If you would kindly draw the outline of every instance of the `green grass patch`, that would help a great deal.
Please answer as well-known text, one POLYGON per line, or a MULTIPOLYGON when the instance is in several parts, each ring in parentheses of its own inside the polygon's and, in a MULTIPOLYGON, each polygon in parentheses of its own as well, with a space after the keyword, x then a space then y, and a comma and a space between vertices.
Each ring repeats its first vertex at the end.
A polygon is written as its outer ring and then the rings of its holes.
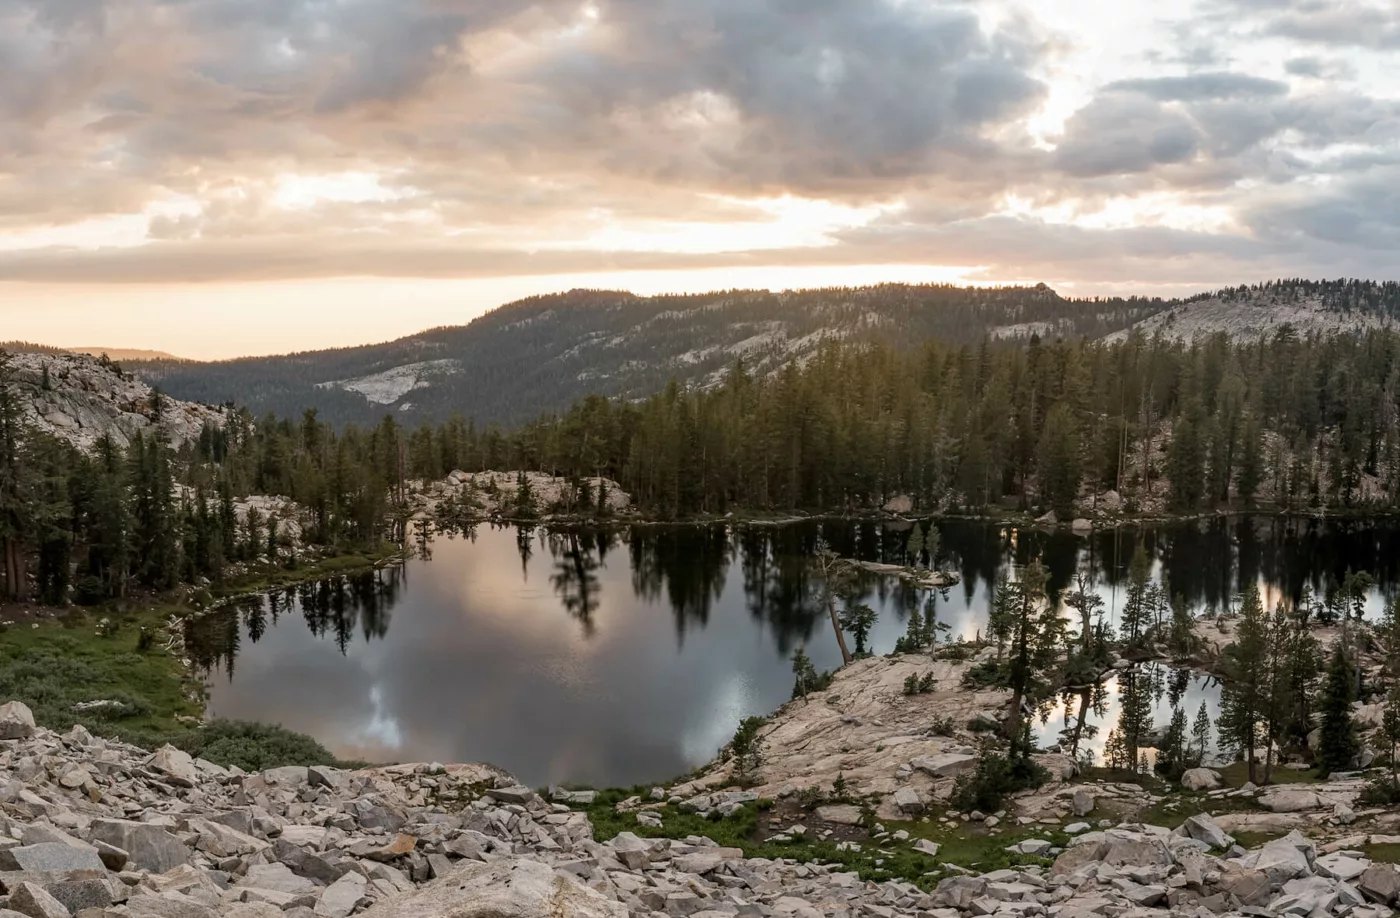
MULTIPOLYGON (((866 829, 854 830, 860 851, 838 848, 838 839, 824 840, 816 838, 818 823, 789 812, 781 826, 769 825, 764 813, 772 807, 770 800, 747 806, 729 817, 703 817, 669 805, 652 810, 664 823, 660 829, 638 825, 635 812, 618 812, 615 805, 633 794, 648 800, 644 789, 602 791, 593 805, 578 808, 588 814, 596 839, 605 842, 624 830, 645 838, 683 839, 689 836, 706 836, 722 846, 741 848, 747 857, 784 858, 798 862, 830 864, 856 873, 865 881, 904 880, 928 890, 949 873, 943 865, 950 864, 983 870, 1049 863, 1045 860, 1007 852, 1005 848, 1027 838, 1042 838, 1062 847, 1069 839, 1058 827, 1042 826, 1015 827, 996 835, 968 825, 945 826, 935 821, 885 821, 880 823, 890 835, 902 829, 910 833, 908 841, 864 837, 866 829), (799 821, 808 825, 809 834, 784 842, 767 841, 799 821), (912 849, 912 845, 922 837, 941 845, 937 858, 912 849)), ((867 814, 868 829, 874 829, 874 820, 867 814)))
POLYGON ((1374 862, 1393 864, 1400 864, 1400 844, 1376 844, 1360 846, 1359 850, 1374 862))
POLYGON ((182 728, 179 717, 198 717, 202 707, 179 661, 158 646, 143 650, 138 647, 141 626, 156 633, 163 624, 163 615, 155 610, 133 613, 73 611, 60 620, 33 626, 23 622, 0 633, 0 698, 21 700, 32 709, 38 723, 62 731, 79 722, 95 733, 110 736, 125 731, 173 731, 182 728), (77 704, 96 700, 116 701, 118 705, 81 712, 73 710, 77 704), (99 622, 105 618, 115 630, 107 635, 99 634, 99 622))
MULTIPOLYGON (((1285 768, 1276 764, 1270 775, 1270 784, 1320 783, 1322 780, 1313 769, 1301 770, 1285 768)), ((1239 761, 1224 767, 1215 769, 1229 787, 1242 787, 1249 780, 1247 763, 1239 761)), ((1256 784, 1262 785, 1264 772, 1263 763, 1256 763, 1256 784)))
POLYGON ((314 739, 276 726, 217 720, 205 725, 194 724, 202 711, 198 683, 191 681, 178 660, 157 645, 144 650, 138 646, 141 626, 157 633, 170 609, 125 614, 73 611, 57 622, 16 625, 0 634, 0 700, 19 700, 29 706, 39 724, 61 732, 79 723, 96 735, 123 740, 151 750, 167 743, 213 762, 256 771, 281 765, 343 764, 314 739), (78 711, 74 706, 90 701, 109 701, 117 704, 78 711), (100 632, 99 622, 105 618, 111 624, 100 632))
POLYGON ((1255 848, 1283 837, 1288 833, 1282 832, 1260 831, 1256 832, 1246 831, 1236 831, 1230 833, 1235 839, 1236 844, 1247 849, 1255 848))

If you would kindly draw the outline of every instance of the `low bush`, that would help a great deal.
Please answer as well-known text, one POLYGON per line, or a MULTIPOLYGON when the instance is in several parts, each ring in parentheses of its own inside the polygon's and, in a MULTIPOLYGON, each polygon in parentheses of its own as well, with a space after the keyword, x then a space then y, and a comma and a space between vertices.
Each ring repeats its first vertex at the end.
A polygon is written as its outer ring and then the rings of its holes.
POLYGON ((1000 810, 1006 797, 1016 792, 1041 786, 1050 776, 1045 769, 1026 756, 1007 756, 987 743, 983 745, 976 769, 957 777, 950 803, 951 807, 963 811, 994 812, 1000 810))

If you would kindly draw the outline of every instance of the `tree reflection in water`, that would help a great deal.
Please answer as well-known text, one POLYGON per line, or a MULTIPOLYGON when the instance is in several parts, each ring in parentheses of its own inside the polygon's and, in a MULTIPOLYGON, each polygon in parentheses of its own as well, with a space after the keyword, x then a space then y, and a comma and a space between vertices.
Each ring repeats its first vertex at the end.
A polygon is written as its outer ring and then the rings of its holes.
MULTIPOLYGON (((1243 584, 1260 580, 1273 600, 1296 600, 1306 586, 1320 594, 1349 568, 1375 574, 1375 595, 1394 589, 1400 568, 1400 527, 1380 522, 1288 520, 1242 517, 1147 528, 1097 531, 1090 536, 969 521, 939 520, 940 567, 962 574, 962 587, 935 597, 890 577, 862 576, 855 587, 859 600, 883 608, 889 634, 900 634, 911 609, 934 601, 957 633, 970 637, 984 625, 987 589, 1006 564, 1042 559, 1061 603, 1078 589, 1077 576, 1105 602, 1099 612, 1114 629, 1131 558, 1140 541, 1152 562, 1154 579, 1168 579, 1194 615, 1223 609, 1243 584)), ((798 645, 812 646, 817 623, 826 617, 820 603, 821 584, 808 565, 820 537, 840 554, 870 560, 907 561, 909 524, 834 521, 777 526, 643 526, 553 530, 540 526, 511 527, 525 584, 532 583, 531 561, 538 550, 549 552, 548 579, 555 601, 589 638, 598 634, 598 612, 605 595, 625 603, 629 587, 634 600, 669 606, 679 647, 689 633, 708 627, 727 588, 741 592, 742 609, 769 634, 782 665, 798 645), (606 577, 606 558, 619 540, 626 544, 630 581, 606 577)), ((432 561, 435 540, 479 537, 475 524, 434 527, 419 523, 406 533, 413 560, 366 574, 336 577, 235 602, 184 624, 187 647, 195 665, 206 671, 221 667, 231 677, 242 641, 268 641, 282 618, 298 614, 313 635, 332 640, 343 653, 357 640, 376 641, 388 633, 392 609, 407 595, 409 570, 432 561)), ((1080 746, 1090 729, 1079 716, 1070 746, 1080 746)), ((1075 699, 1075 708, 1089 714, 1097 703, 1092 693, 1075 699)), ((1180 682, 1164 677, 1159 690, 1179 697, 1180 682)))

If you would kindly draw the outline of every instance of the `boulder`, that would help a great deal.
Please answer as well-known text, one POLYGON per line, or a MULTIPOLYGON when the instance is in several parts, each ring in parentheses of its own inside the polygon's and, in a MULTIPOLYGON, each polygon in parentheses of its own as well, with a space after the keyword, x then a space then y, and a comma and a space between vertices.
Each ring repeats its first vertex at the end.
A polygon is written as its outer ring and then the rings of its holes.
POLYGON ((1371 864, 1367 860, 1353 857, 1340 852, 1336 852, 1316 858, 1315 868, 1319 874, 1339 881, 1350 882, 1361 876, 1371 864))
POLYGON ((190 899, 177 896, 138 895, 127 900, 126 907, 131 918, 221 918, 215 910, 190 899))
POLYGON ((15 911, 30 918, 71 918, 70 910, 42 887, 30 882, 17 883, 10 891, 9 904, 15 911))
POLYGON ((1074 793, 1072 801, 1073 814, 1078 817, 1088 816, 1094 809, 1097 802, 1094 793, 1087 788, 1078 788, 1074 793))
POLYGON ((269 843, 253 836, 241 832, 233 828, 201 818, 191 818, 185 822, 186 831, 197 833, 198 837, 196 844, 197 849, 216 857, 228 857, 249 854, 269 847, 269 843))
POLYGON ((911 787, 902 787, 893 796, 893 803, 903 813, 914 815, 923 813, 926 807, 925 802, 917 790, 911 787))
POLYGON ((1220 891, 1236 898, 1245 906, 1260 906, 1271 898, 1275 887, 1268 874, 1261 870, 1244 868, 1234 863, 1230 863, 1214 886, 1220 891))
POLYGON ((313 893, 319 888, 312 882, 295 874, 284 863, 259 864, 249 867, 245 875, 237 881, 236 886, 288 894, 294 896, 313 893))
POLYGON ((511 857, 485 864, 471 864, 414 892, 383 900, 362 914, 366 918, 541 918, 629 918, 629 909, 537 861, 511 857))
POLYGON ((535 792, 528 787, 518 785, 493 789, 488 793, 497 800, 505 803, 524 804, 528 803, 536 798, 535 792))
POLYGON ((310 766, 308 770, 308 783, 314 787, 326 787, 335 790, 344 786, 346 773, 342 770, 326 766, 310 766))
POLYGON ((123 820, 98 819, 93 821, 90 829, 92 838, 125 851, 128 855, 129 863, 139 869, 155 873, 163 873, 190 862, 192 855, 191 849, 178 838, 159 826, 123 820))
POLYGON ((160 774, 173 785, 189 788, 195 787, 199 780, 198 768, 189 754, 168 744, 155 752, 147 762, 147 766, 160 774))
POLYGON ((712 873, 731 861, 743 860, 743 850, 738 848, 714 847, 704 849, 675 858, 672 863, 676 869, 689 874, 703 875, 712 873))
POLYGON ((1128 833, 1111 830, 1105 834, 1101 861, 1112 866, 1146 867, 1151 866, 1169 866, 1173 860, 1166 845, 1160 838, 1134 833, 1128 833))
POLYGON ((1221 787, 1223 782, 1219 773, 1207 768, 1193 768, 1184 772, 1181 779, 1182 786, 1187 790, 1196 792, 1214 789, 1221 787))
POLYGON ((1280 887, 1289 880, 1312 875, 1312 865, 1309 856, 1310 844, 1295 833, 1267 844, 1262 848, 1240 859, 1240 866, 1264 872, 1276 887, 1280 887))
POLYGON ((863 813, 859 807, 849 804, 835 804, 817 807, 815 814, 818 819, 830 823, 853 826, 858 825, 863 817, 863 813))
POLYGON ((1316 792, 1296 787, 1276 785, 1267 789, 1258 799, 1261 806, 1274 813, 1293 813, 1320 809, 1323 805, 1322 799, 1316 792))
POLYGON ((367 880, 358 873, 350 872, 340 878, 323 893, 314 910, 315 918, 347 918, 354 910, 358 902, 365 894, 367 887, 367 880))
POLYGON ((1360 876, 1355 885, 1370 900, 1385 905, 1392 905, 1400 894, 1400 874, 1394 866, 1383 864, 1372 864, 1360 876))
POLYGON ((18 701, 12 701, 0 706, 0 740, 20 740, 27 739, 33 736, 36 728, 32 712, 26 705, 18 701))
POLYGON ((977 756, 968 754, 954 753, 940 753, 935 755, 923 756, 912 759, 909 764, 915 769, 933 777, 951 777, 962 774, 975 768, 977 761, 977 756))
POLYGON ((8 853, 15 863, 17 869, 24 871, 67 871, 88 870, 102 872, 106 869, 96 849, 86 845, 72 845, 55 842, 13 847, 8 853))
POLYGON ((1187 818, 1177 830, 1177 834, 1203 842, 1213 848, 1228 848, 1234 843, 1234 839, 1223 830, 1208 813, 1201 813, 1187 818))

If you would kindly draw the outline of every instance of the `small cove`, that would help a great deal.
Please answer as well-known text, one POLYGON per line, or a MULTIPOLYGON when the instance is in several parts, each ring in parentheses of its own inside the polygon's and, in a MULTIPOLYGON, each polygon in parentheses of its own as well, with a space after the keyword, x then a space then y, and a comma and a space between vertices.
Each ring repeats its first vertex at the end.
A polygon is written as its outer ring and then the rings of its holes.
MULTIPOLYGON (((186 641, 196 665, 209 674, 211 715, 274 722, 315 736, 341 756, 376 761, 488 761, 535 785, 562 781, 609 787, 668 780, 710 760, 743 716, 770 713, 792 690, 791 653, 802 645, 819 669, 834 668, 840 658, 808 564, 820 536, 844 556, 903 564, 910 526, 904 523, 826 523, 767 526, 682 526, 563 532, 482 525, 466 534, 436 536, 421 556, 375 573, 307 584, 246 602, 189 624, 186 641)), ((938 567, 958 573, 962 582, 931 596, 938 618, 954 637, 972 638, 984 629, 991 585, 1006 566, 1043 558, 1056 598, 1082 570, 1114 616, 1120 610, 1130 559, 1140 537, 1152 556, 1154 577, 1165 577, 1196 614, 1223 607, 1245 583, 1258 582, 1268 603, 1297 595, 1307 584, 1320 591, 1348 569, 1368 570, 1377 578, 1366 608, 1373 618, 1397 583, 1400 534, 1392 524, 1257 518, 1222 519, 1082 535, 942 520, 938 567)), ((887 653, 904 630, 909 610, 930 597, 890 577, 871 575, 862 581, 863 600, 881 614, 870 640, 874 652, 887 653)), ((1203 701, 1218 714, 1218 685, 1197 677, 1183 692, 1188 718, 1203 701)), ((1041 745, 1051 745, 1066 724, 1064 707, 1056 704, 1036 732, 1041 745)), ((1110 684, 1097 736, 1082 743, 1099 750, 1117 715, 1110 684)), ((1154 715, 1159 728, 1170 714, 1165 691, 1154 715)))

